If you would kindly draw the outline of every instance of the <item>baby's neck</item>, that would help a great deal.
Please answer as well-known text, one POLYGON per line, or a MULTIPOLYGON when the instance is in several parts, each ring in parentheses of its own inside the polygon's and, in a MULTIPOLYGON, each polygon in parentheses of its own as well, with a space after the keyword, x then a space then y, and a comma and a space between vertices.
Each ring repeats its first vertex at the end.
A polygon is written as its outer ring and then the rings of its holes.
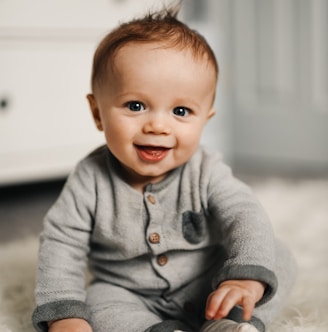
POLYGON ((144 193, 146 186, 150 184, 155 184, 161 182, 167 175, 168 174, 164 174, 161 176, 156 177, 148 176, 142 176, 128 170, 124 167, 122 165, 121 170, 121 175, 124 181, 137 191, 141 193, 144 193))

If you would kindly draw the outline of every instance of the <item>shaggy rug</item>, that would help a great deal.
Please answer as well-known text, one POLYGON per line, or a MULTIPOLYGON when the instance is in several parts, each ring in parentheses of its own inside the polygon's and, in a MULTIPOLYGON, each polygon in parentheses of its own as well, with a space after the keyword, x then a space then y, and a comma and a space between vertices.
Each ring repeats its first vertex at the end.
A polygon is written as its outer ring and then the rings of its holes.
MULTIPOLYGON (((274 325, 270 327, 270 332, 328 332, 328 326, 328 225, 328 180, 297 180, 267 179, 260 181, 249 181, 271 218, 277 235, 289 244, 298 261, 299 267, 299 275, 288 304, 274 325)), ((38 242, 37 238, 27 238, 0 246, 0 332, 32 332, 31 315, 34 306, 33 293, 38 242)))

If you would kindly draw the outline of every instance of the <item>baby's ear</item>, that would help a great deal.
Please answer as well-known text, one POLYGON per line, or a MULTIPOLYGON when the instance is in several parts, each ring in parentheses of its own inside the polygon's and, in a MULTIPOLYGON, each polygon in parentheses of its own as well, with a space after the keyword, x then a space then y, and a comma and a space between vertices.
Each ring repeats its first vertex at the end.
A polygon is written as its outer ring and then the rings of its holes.
POLYGON ((100 113, 96 100, 93 94, 88 94, 87 97, 92 115, 95 122, 96 126, 98 130, 102 131, 103 129, 100 113))

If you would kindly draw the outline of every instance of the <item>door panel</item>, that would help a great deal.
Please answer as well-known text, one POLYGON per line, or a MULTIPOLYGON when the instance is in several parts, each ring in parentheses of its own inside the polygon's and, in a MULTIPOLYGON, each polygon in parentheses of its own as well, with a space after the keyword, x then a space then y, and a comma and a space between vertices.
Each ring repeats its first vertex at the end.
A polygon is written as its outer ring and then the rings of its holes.
POLYGON ((328 6, 328 0, 269 0, 265 1, 249 0, 232 0, 231 5, 232 66, 234 75, 232 117, 232 140, 234 163, 237 169, 247 168, 293 172, 328 172, 328 6))

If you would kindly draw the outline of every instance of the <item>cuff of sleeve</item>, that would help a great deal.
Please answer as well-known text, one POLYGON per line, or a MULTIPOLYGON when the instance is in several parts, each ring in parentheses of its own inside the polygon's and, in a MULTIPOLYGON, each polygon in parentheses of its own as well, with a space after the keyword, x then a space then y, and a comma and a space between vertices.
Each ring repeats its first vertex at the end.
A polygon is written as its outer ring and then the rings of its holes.
POLYGON ((269 270, 262 266, 252 265, 235 265, 231 266, 227 266, 220 270, 220 271, 214 279, 212 285, 215 290, 221 282, 228 280, 256 280, 261 282, 265 284, 266 288, 264 294, 262 298, 256 305, 257 306, 261 305, 269 301, 275 294, 277 290, 278 284, 277 278, 273 272, 269 270))
POLYGON ((61 301, 45 304, 37 307, 33 313, 32 319, 35 329, 39 332, 48 332, 48 322, 50 321, 69 318, 80 318, 90 322, 90 313, 85 303, 80 301, 72 300, 64 300, 66 301, 61 301))

